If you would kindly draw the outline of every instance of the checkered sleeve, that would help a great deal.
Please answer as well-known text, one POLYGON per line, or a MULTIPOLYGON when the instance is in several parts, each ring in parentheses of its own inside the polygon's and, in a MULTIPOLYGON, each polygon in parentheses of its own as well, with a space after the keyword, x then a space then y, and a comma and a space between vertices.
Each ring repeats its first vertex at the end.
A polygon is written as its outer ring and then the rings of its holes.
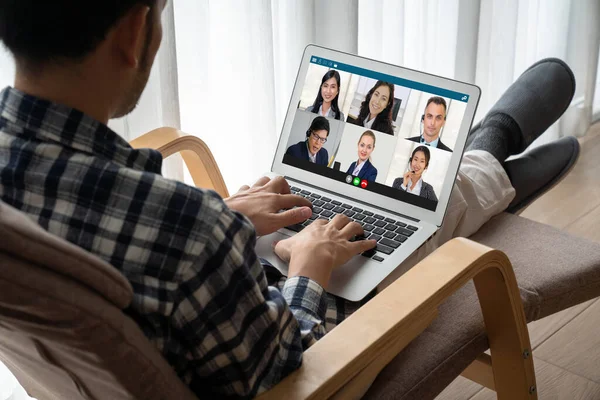
POLYGON ((256 238, 253 227, 245 217, 229 210, 224 205, 212 212, 218 217, 206 239, 202 259, 186 272, 179 289, 184 294, 175 307, 175 320, 185 339, 189 353, 185 356, 194 366, 191 376, 182 377, 193 391, 204 394, 209 386, 215 397, 231 397, 250 398, 274 385, 301 365, 303 351, 318 338, 325 334, 324 324, 327 305, 325 292, 318 284, 304 277, 293 278, 286 282, 282 290, 269 286, 263 269, 254 251, 256 238))

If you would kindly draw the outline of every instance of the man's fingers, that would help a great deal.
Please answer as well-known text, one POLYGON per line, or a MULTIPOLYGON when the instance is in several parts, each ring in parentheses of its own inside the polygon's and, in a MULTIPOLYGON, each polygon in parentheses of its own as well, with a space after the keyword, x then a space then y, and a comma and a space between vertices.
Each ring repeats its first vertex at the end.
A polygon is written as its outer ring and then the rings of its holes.
POLYGON ((332 225, 339 230, 340 230, 350 222, 350 219, 346 216, 342 214, 337 214, 332 220, 331 218, 330 224, 332 225))
POLYGON ((247 185, 244 185, 240 187, 238 191, 239 192, 245 191, 251 188, 247 185))
POLYGON ((345 238, 350 239, 354 237, 354 236, 363 235, 364 231, 363 227, 359 224, 355 222, 351 222, 346 225, 341 229, 340 228, 340 232, 345 238))
POLYGON ((361 241, 357 241, 349 243, 349 245, 351 249, 355 254, 359 254, 372 249, 376 247, 376 243, 378 243, 374 240, 359 240, 361 241))
POLYGON ((300 207, 292 209, 275 214, 271 214, 273 221, 275 221, 277 226, 283 227, 299 223, 304 221, 309 218, 312 214, 312 210, 307 207, 300 207))
POLYGON ((266 189, 270 192, 274 193, 283 194, 287 194, 291 193, 289 185, 285 179, 285 178, 281 176, 278 176, 269 181, 265 188, 266 189))
POLYGON ((267 184, 271 179, 269 177, 265 176, 264 176, 260 178, 252 185, 252 188, 263 186, 267 184))
POLYGON ((284 194, 286 195, 272 196, 276 198, 277 209, 290 209, 294 207, 312 207, 312 203, 307 199, 301 196, 289 194, 284 194))

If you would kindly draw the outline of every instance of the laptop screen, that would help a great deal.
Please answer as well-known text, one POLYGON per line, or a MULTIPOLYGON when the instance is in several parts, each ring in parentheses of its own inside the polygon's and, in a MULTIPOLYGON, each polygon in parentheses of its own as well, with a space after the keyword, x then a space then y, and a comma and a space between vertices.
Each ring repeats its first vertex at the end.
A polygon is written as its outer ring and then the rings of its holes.
POLYGON ((439 194, 442 190, 469 98, 466 94, 343 63, 317 56, 311 56, 282 163, 353 186, 358 190, 366 190, 436 212, 439 194))

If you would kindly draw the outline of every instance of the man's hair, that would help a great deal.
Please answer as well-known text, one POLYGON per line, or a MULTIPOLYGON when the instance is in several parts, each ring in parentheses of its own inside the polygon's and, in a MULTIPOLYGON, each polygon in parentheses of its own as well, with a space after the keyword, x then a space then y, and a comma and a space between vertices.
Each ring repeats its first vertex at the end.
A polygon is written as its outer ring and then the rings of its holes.
POLYGON ((317 116, 312 122, 309 128, 309 133, 310 133, 321 130, 326 130, 327 132, 327 136, 329 135, 330 127, 329 121, 324 117, 322 116, 317 116))
POLYGON ((428 107, 430 103, 433 103, 438 105, 442 105, 444 108, 444 120, 446 117, 447 109, 447 105, 445 100, 442 97, 436 96, 429 98, 426 105, 426 109, 428 107))
POLYGON ((62 60, 79 61, 96 49, 105 38, 112 27, 129 11, 137 4, 141 4, 154 7, 156 0, 0 0, 0 39, 18 62, 25 63, 30 67, 36 67, 51 62, 62 60))

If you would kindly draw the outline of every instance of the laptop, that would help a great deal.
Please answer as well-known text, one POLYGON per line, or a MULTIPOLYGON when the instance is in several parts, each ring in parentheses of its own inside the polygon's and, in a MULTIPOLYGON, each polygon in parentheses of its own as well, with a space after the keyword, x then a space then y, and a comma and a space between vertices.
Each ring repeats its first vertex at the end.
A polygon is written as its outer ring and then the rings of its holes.
POLYGON ((341 213, 363 226, 367 238, 377 240, 377 249, 357 256, 333 271, 327 292, 352 301, 360 301, 434 234, 442 224, 469 132, 480 96, 480 89, 473 85, 309 44, 304 52, 271 169, 271 175, 283 175, 290 184, 292 192, 312 200, 313 214, 309 220, 257 239, 256 253, 286 275, 288 266, 274 254, 271 243, 294 235, 317 219, 330 219, 341 213))

